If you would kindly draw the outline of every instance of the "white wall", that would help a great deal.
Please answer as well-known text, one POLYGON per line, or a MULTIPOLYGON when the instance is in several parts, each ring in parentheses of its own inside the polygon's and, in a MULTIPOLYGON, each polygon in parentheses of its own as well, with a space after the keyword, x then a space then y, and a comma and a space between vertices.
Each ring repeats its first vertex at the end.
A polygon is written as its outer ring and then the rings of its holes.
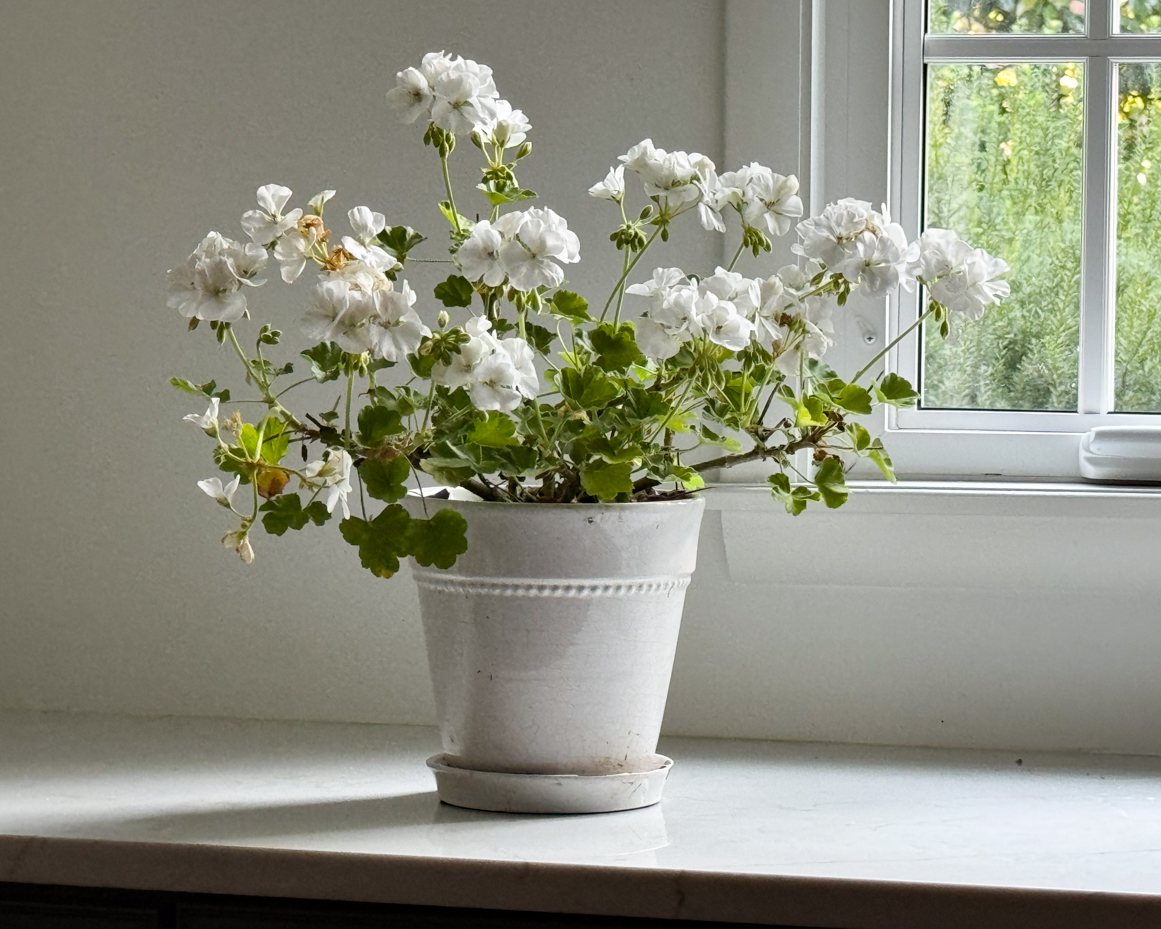
MULTIPOLYGON (((640 139, 794 169, 802 151, 800 31, 796 0, 508 2, 20 2, 0 2, 0 178, 3 336, 0 375, 7 419, 0 443, 9 471, 0 494, 0 707, 427 723, 433 716, 413 589, 408 578, 373 580, 332 530, 257 541, 258 561, 247 569, 216 542, 228 525, 194 483, 212 472, 204 439, 179 417, 196 408, 165 384, 173 373, 237 384, 232 358, 165 310, 163 276, 211 227, 234 232, 259 183, 278 180, 304 196, 335 186, 345 207, 364 202, 439 236, 437 168, 416 127, 399 128, 382 103, 394 71, 444 46, 494 65, 501 90, 531 116, 537 149, 522 178, 581 233, 583 260, 569 275, 579 291, 597 296, 617 274, 606 209, 583 194, 618 154, 640 139)), ((1155 503, 1086 498, 1079 508, 1026 494, 967 504, 952 494, 936 507, 907 497, 858 497, 850 512, 785 518, 755 492, 723 493, 709 514, 674 677, 667 728, 671 733, 1026 747, 1079 747, 1160 752, 1155 503)), ((830 1, 826 25, 849 43, 840 61, 866 66, 829 72, 827 137, 868 152, 862 175, 838 175, 848 161, 827 157, 827 193, 879 197, 885 169, 887 0, 830 1), (865 79, 881 62, 883 83, 865 79)), ((254 298, 261 315, 292 333, 305 291, 271 284, 254 298)), ((692 231, 673 251, 675 262, 710 268, 722 244, 692 231)), ((471 170, 465 150, 456 175, 466 200, 471 170)))

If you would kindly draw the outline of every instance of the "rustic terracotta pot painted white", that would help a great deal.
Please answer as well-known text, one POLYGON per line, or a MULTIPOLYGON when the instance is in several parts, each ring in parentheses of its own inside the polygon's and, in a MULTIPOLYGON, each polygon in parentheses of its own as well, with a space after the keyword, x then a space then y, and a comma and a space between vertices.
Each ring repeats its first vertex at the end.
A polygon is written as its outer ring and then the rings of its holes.
POLYGON ((414 566, 444 752, 430 760, 442 799, 455 805, 518 812, 597 812, 642 807, 658 801, 671 761, 656 754, 686 589, 695 566, 703 502, 700 498, 664 502, 597 505, 509 504, 411 497, 406 503, 414 516, 451 506, 467 519, 468 550, 449 571, 414 566))

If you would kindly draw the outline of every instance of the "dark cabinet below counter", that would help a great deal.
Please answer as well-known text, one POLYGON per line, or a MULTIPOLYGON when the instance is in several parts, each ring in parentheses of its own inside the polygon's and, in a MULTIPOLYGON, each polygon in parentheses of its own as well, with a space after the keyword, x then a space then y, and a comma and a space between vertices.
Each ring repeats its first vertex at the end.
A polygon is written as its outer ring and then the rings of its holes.
MULTIPOLYGON (((336 901, 256 898, 22 884, 0 883, 0 929, 658 929, 678 921, 374 904, 352 904, 336 901)), ((679 921, 693 928, 720 929, 741 924, 679 921)))

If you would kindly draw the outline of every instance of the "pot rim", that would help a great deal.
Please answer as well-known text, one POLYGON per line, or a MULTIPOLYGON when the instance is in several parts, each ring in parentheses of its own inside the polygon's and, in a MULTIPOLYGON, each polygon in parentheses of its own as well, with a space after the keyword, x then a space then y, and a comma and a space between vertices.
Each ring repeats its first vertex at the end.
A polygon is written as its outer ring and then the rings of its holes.
POLYGON ((407 497, 415 500, 428 499, 435 502, 485 506, 493 508, 518 508, 522 510, 562 510, 575 511, 579 510, 629 508, 630 509, 676 507, 704 504, 705 498, 696 490, 688 497, 677 499, 623 502, 571 503, 549 503, 483 500, 473 496, 469 498, 445 497, 435 496, 442 491, 454 491, 459 490, 464 493, 471 493, 460 488, 442 487, 438 490, 422 491, 412 488, 408 489, 407 497))

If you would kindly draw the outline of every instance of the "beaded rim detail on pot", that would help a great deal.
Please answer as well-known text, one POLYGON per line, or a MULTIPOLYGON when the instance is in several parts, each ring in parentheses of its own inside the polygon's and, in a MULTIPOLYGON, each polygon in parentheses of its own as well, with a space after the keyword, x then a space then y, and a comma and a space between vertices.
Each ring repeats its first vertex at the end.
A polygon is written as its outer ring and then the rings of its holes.
POLYGON ((497 596, 524 597, 584 598, 633 596, 638 597, 666 596, 685 589, 690 582, 690 576, 629 578, 622 579, 596 578, 587 580, 565 579, 481 578, 467 579, 445 574, 417 572, 414 576, 419 587, 437 592, 470 595, 489 594, 497 596))

